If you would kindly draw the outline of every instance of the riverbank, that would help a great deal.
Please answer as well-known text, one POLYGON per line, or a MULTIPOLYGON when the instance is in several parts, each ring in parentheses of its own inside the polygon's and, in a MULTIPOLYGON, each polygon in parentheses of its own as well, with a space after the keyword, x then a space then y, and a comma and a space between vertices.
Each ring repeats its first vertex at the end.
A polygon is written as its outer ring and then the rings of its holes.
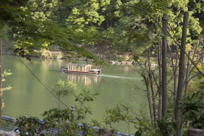
POLYGON ((8 131, 0 130, 0 136, 20 136, 14 132, 8 131))
POLYGON ((0 119, 0 135, 3 136, 20 136, 18 134, 14 132, 15 127, 13 126, 15 126, 15 122, 14 118, 13 118, 6 116, 2 116, 0 119))
MULTIPOLYGON (((104 62, 108 64, 115 65, 132 65, 136 64, 134 62, 133 56, 131 53, 127 52, 117 52, 105 46, 101 47, 102 46, 79 46, 78 49, 79 52, 76 51, 66 50, 56 46, 52 47, 51 47, 48 49, 33 50, 32 53, 33 54, 25 55, 32 58, 38 58, 52 60, 67 60, 75 63, 78 62, 91 63, 95 63, 100 61, 100 63, 104 62)), ((14 53, 14 42, 7 40, 3 40, 3 55, 16 55, 16 53, 14 53)))
MULTIPOLYGON (((66 55, 61 51, 54 51, 44 50, 42 51, 36 51, 36 53, 31 55, 28 55, 28 56, 30 59, 35 58, 39 58, 45 60, 63 60, 68 61, 74 63, 78 63, 78 62, 87 64, 91 64, 95 63, 93 59, 91 59, 81 56, 73 55, 72 53, 68 55, 66 55)), ((131 66, 135 65, 134 61, 132 60, 128 61, 130 60, 119 60, 121 61, 117 60, 104 60, 105 63, 113 65, 120 65, 127 66, 131 66)), ((11 52, 7 52, 9 53, 4 53, 3 55, 15 56, 17 55, 11 52)))
MULTIPOLYGON (((19 136, 21 132, 20 131, 19 126, 15 126, 16 120, 15 118, 7 116, 2 116, 0 119, 0 135, 3 136, 19 136), (9 125, 9 130, 8 128, 9 125)), ((112 131, 107 129, 101 128, 94 126, 84 126, 84 124, 78 124, 77 127, 81 128, 83 129, 78 132, 77 136, 83 136, 86 132, 83 131, 87 130, 82 128, 86 127, 88 127, 87 129, 92 129, 98 136, 133 136, 124 133, 112 131)), ((45 122, 41 120, 39 120, 39 125, 43 127, 44 129, 39 129, 38 135, 41 136, 41 135, 46 136, 52 135, 52 136, 60 134, 59 133, 60 129, 56 128, 52 128, 46 129, 43 126, 45 125, 45 122)), ((29 128, 30 129, 25 129, 29 132, 30 131, 35 131, 33 130, 29 128)), ((24 124, 27 125, 29 124, 24 124)), ((28 121, 27 123, 29 123, 28 121)), ((27 127, 26 125, 25 127, 27 127)))

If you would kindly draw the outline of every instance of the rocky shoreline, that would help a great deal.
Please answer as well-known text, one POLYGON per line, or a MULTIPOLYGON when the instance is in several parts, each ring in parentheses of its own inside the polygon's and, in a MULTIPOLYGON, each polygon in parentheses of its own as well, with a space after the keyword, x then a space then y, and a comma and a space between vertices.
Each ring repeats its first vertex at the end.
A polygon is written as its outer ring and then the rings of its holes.
POLYGON ((20 136, 14 132, 8 131, 0 130, 0 136, 20 136))
MULTIPOLYGON (((89 128, 93 129, 97 134, 99 136, 131 136, 133 135, 129 135, 124 133, 118 132, 114 132, 110 130, 97 127, 89 126, 89 128)), ((9 130, 5 130, 1 128, 0 129, 0 136, 19 136, 20 132, 18 128, 18 127, 13 126, 13 129, 8 131, 9 130)), ((61 129, 52 128, 54 129, 45 129, 41 130, 41 133, 40 131, 39 136, 52 135, 57 135, 60 130, 61 129)), ((1 120, 2 120, 14 123, 16 122, 16 119, 12 117, 8 116, 4 116, 4 114, 1 118, 1 120)), ((79 136, 83 136, 84 135, 84 131, 79 131, 77 135, 79 136)), ((78 126, 78 127, 82 127, 83 129, 84 125, 84 124, 79 123, 78 126)), ((40 123, 44 122, 43 120, 39 120, 40 123)))

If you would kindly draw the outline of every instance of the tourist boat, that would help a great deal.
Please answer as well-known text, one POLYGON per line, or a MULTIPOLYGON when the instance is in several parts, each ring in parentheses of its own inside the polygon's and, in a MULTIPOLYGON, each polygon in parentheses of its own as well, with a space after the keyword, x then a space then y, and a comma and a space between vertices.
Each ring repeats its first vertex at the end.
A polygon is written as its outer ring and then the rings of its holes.
POLYGON ((89 64, 74 64, 71 63, 67 64, 67 66, 63 66, 61 69, 62 72, 67 73, 72 73, 87 74, 93 74, 97 75, 101 73, 101 69, 95 67, 89 64))

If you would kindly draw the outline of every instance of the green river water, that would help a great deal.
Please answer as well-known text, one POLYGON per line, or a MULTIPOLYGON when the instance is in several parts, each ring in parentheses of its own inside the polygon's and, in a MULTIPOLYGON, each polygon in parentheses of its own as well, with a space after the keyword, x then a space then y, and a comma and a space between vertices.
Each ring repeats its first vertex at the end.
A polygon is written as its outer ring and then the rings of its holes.
MULTIPOLYGON (((141 88, 144 88, 143 83, 141 78, 138 74, 132 67, 124 66, 116 66, 108 65, 102 66, 102 73, 100 76, 90 75, 70 75, 60 72, 60 68, 66 63, 64 61, 58 60, 53 61, 49 60, 32 59, 32 62, 22 59, 23 61, 48 88, 52 90, 55 86, 56 82, 60 79, 65 80, 70 80, 74 82, 79 86, 89 88, 90 90, 99 94, 96 99, 91 105, 93 113, 92 119, 102 120, 104 118, 105 110, 113 107, 118 104, 123 104, 128 105, 134 108, 138 113, 147 111, 147 103, 145 93, 141 88)), ((3 56, 3 65, 4 69, 9 69, 12 73, 12 75, 6 78, 6 82, 4 82, 4 86, 12 86, 12 89, 4 92, 3 97, 5 106, 3 110, 3 114, 11 116, 16 117, 24 115, 41 117, 42 113, 46 110, 53 108, 57 108, 59 106, 59 102, 53 96, 50 92, 46 90, 32 74, 23 64, 18 57, 12 56, 3 56)), ((62 101, 68 105, 70 105, 73 100, 68 96, 62 97, 62 101)), ((130 132, 127 126, 119 124, 118 128, 126 132, 130 132)))

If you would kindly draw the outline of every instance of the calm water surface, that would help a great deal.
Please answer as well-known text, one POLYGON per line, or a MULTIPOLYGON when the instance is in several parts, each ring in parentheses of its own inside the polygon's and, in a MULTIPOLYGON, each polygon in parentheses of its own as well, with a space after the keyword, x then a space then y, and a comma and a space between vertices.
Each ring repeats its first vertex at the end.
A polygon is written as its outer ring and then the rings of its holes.
MULTIPOLYGON (((89 88, 90 90, 99 94, 97 97, 95 102, 91 105, 93 113, 92 119, 102 120, 106 109, 111 108, 119 104, 124 104, 133 107, 139 114, 141 111, 145 112, 147 108, 147 104, 145 94, 145 92, 139 88, 143 88, 143 84, 139 75, 131 67, 123 66, 103 66, 102 69, 103 74, 99 76, 89 75, 70 75, 60 72, 60 68, 66 63, 62 61, 50 61, 46 60, 34 59, 30 62, 24 59, 22 59, 25 64, 32 70, 45 85, 51 89, 55 87, 56 82, 60 79, 65 80, 69 80, 75 82, 78 86, 83 87, 89 88)), ((28 69, 20 62, 18 57, 12 56, 4 56, 3 61, 3 65, 5 69, 9 69, 13 74, 6 79, 4 86, 10 85, 13 89, 9 91, 4 91, 4 100, 5 106, 3 110, 3 113, 10 116, 16 117, 24 115, 41 117, 42 113, 46 110, 58 107, 59 103, 36 79, 28 69)), ((69 105, 74 101, 68 96, 61 98, 65 104, 69 105)))

